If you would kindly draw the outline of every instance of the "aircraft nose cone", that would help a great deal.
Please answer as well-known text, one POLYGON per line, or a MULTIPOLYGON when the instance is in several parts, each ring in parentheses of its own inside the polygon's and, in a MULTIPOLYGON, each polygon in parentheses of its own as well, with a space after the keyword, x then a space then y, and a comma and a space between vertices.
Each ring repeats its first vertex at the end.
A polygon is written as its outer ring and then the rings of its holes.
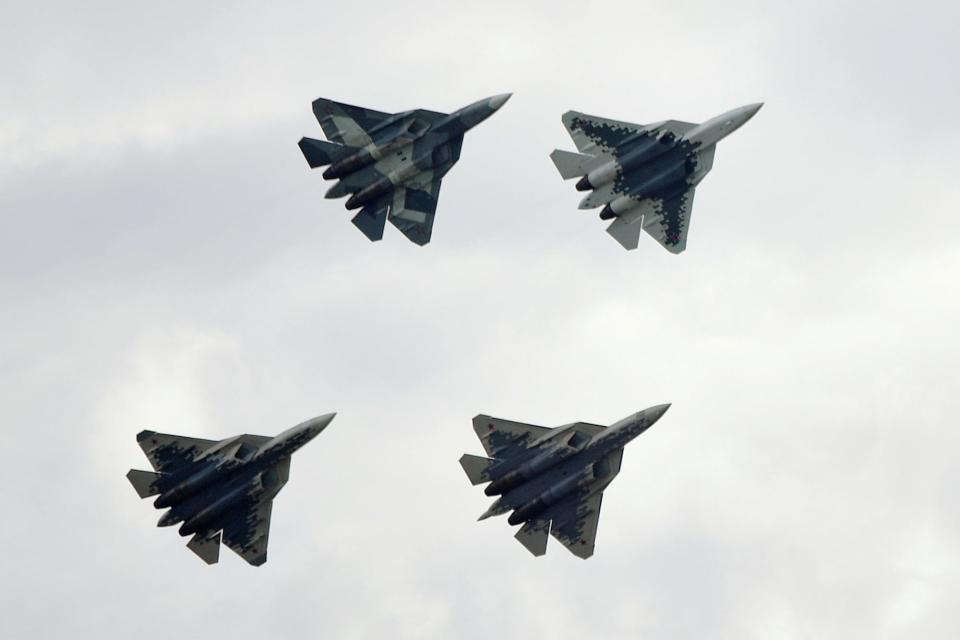
POLYGON ((496 110, 503 106, 512 95, 512 93, 506 93, 504 94, 497 95, 488 99, 488 103, 491 109, 496 110))
POLYGON ((665 404, 659 405, 646 409, 644 412, 653 422, 657 421, 671 406, 670 402, 665 404))
POLYGON ((764 106, 764 102, 758 102, 744 106, 743 109, 745 117, 745 121, 750 119, 764 106))
POLYGON ((324 430, 336 416, 336 412, 325 414, 309 420, 304 426, 312 432, 315 436, 324 430))

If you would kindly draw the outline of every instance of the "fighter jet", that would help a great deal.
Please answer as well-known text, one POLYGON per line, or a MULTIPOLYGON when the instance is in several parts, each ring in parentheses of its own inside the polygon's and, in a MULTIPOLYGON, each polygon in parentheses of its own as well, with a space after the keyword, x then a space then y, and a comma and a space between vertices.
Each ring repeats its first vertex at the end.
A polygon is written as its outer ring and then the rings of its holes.
POLYGON ((311 168, 329 165, 322 175, 324 179, 338 180, 326 193, 327 199, 350 195, 345 205, 348 210, 360 210, 352 220, 353 224, 372 241, 381 240, 387 219, 411 241, 422 246, 430 241, 441 181, 459 158, 464 134, 498 110, 512 94, 503 94, 481 100, 449 114, 420 109, 390 114, 320 98, 313 102, 313 110, 329 142, 305 137, 299 141, 299 147, 311 168))
POLYGON ((600 218, 604 220, 615 219, 607 230, 625 249, 632 250, 638 246, 641 229, 646 231, 671 253, 680 253, 685 249, 695 188, 712 167, 716 143, 737 129, 756 114, 763 103, 755 103, 734 109, 698 125, 674 120, 642 125, 601 118, 573 111, 563 114, 562 120, 580 153, 554 150, 550 157, 564 179, 580 178, 576 185, 577 191, 591 191, 580 203, 581 210, 602 207, 600 218))
POLYGON ((304 422, 272 438, 246 434, 218 441, 164 434, 146 430, 137 435, 138 442, 156 472, 130 469, 127 477, 141 498, 157 495, 154 506, 159 509, 170 508, 159 520, 158 526, 165 527, 180 523, 179 535, 193 537, 186 546, 209 564, 218 563, 221 535, 224 543, 252 565, 259 566, 266 562, 268 538, 273 499, 288 480, 291 455, 321 432, 337 414, 331 413, 304 422))
POLYGON ((603 492, 620 470, 624 446, 651 426, 666 412, 670 405, 665 403, 631 415, 608 427, 579 422, 555 428, 549 428, 479 415, 473 419, 473 427, 490 458, 465 454, 459 461, 472 484, 491 483, 484 489, 487 496, 500 496, 479 520, 513 511, 507 520, 510 525, 524 524, 515 536, 535 557, 545 554, 548 532, 578 557, 585 559, 593 555, 603 492))

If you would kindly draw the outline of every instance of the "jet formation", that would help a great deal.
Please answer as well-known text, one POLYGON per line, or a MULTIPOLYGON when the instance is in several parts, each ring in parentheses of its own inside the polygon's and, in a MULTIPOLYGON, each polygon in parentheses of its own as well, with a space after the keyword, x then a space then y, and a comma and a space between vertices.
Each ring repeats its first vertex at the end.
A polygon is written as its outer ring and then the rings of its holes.
POLYGON ((387 219, 410 240, 421 246, 430 242, 441 181, 459 158, 465 133, 497 111, 509 99, 510 93, 481 100, 449 114, 420 109, 391 114, 320 98, 313 102, 313 111, 328 141, 304 137, 299 142, 299 147, 311 168, 327 166, 322 175, 324 179, 337 181, 326 193, 327 198, 350 196, 345 205, 348 210, 360 209, 351 222, 372 241, 381 240, 387 219))
POLYGON ((186 546, 209 564, 217 563, 221 540, 251 565, 258 566, 266 562, 268 539, 273 499, 287 482, 292 454, 323 431, 337 414, 331 413, 304 422, 274 437, 245 434, 219 441, 164 434, 146 430, 137 435, 138 443, 153 466, 154 472, 130 469, 127 477, 141 498, 157 495, 154 506, 159 509, 169 509, 158 522, 158 526, 164 527, 182 523, 178 531, 181 536, 194 536, 186 546))
POLYGON ((624 446, 654 424, 671 405, 665 404, 652 407, 629 416, 608 427, 580 422, 554 428, 550 428, 479 415, 473 419, 473 427, 489 458, 465 454, 459 461, 473 485, 488 483, 484 494, 499 497, 482 516, 480 520, 510 512, 508 524, 522 526, 515 536, 534 556, 541 556, 546 552, 547 536, 551 534, 576 556, 585 559, 593 555, 603 492, 619 472, 624 446))
MULTIPOLYGON (((551 534, 579 558, 593 556, 603 493, 620 471, 624 446, 657 422, 671 405, 665 404, 646 409, 608 426, 579 422, 550 428, 479 415, 472 422, 489 458, 465 454, 459 461, 473 486, 486 483, 485 494, 497 498, 479 520, 509 513, 508 524, 521 526, 515 537, 536 557, 544 554, 551 534)), ((431 240, 441 181, 459 159, 465 133, 500 109, 511 94, 488 97, 449 114, 420 109, 391 114, 319 98, 312 107, 327 141, 303 137, 298 144, 310 168, 325 167, 323 178, 335 181, 326 198, 348 197, 345 207, 356 212, 351 222, 371 241, 381 240, 388 220, 411 241, 422 246, 431 240)), ((579 208, 601 208, 600 219, 613 221, 607 230, 625 249, 635 249, 644 230, 673 254, 685 250, 695 188, 712 168, 717 143, 751 119, 763 104, 742 106, 700 124, 669 120, 642 126, 570 111, 561 117, 579 152, 554 149, 551 158, 564 179, 579 178, 575 189, 587 193, 579 208)), ((245 434, 218 441, 144 431, 136 436, 154 471, 129 470, 127 477, 141 498, 155 496, 154 507, 167 510, 157 524, 162 527, 179 524, 179 535, 192 537, 186 546, 208 564, 218 563, 221 540, 252 566, 265 564, 273 499, 287 482, 292 454, 323 431, 336 415, 332 413, 308 420, 274 437, 245 434)))
POLYGON ((637 247, 642 229, 673 254, 685 250, 695 188, 712 168, 716 144, 754 116, 763 104, 755 103, 734 109, 700 124, 671 120, 643 125, 601 118, 570 110, 561 117, 580 153, 574 153, 558 149, 553 151, 551 158, 564 179, 580 178, 576 185, 577 191, 590 191, 579 205, 582 210, 603 207, 599 214, 602 220, 614 220, 606 230, 625 248, 631 250, 637 247))

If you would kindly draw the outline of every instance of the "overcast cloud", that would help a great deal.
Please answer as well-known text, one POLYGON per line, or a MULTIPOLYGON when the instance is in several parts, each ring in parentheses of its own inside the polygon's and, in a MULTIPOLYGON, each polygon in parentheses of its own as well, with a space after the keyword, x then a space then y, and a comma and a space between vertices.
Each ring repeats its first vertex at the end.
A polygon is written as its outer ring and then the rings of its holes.
POLYGON ((942 2, 479 2, 377 2, 371 3, 79 3, 7 3, 0 32, 0 405, 3 409, 0 477, 5 479, 0 635, 4 638, 491 638, 955 638, 960 636, 960 505, 958 340, 960 85, 956 82, 958 4, 942 2), (295 147, 301 135, 320 136, 309 103, 319 95, 387 111, 420 107, 446 111, 506 90, 516 94, 496 115, 467 135, 461 161, 445 179, 432 244, 417 248, 390 227, 376 245, 359 234, 295 147), (584 563, 552 540, 545 558, 532 558, 503 519, 474 522, 489 502, 456 464, 462 452, 481 453, 469 420, 479 412, 551 426, 578 420, 607 423, 662 401, 674 406, 656 426, 627 448, 622 472, 606 494, 595 556, 584 563), (767 106, 719 147, 713 172, 699 188, 686 254, 671 256, 646 236, 635 252, 624 252, 551 165, 552 148, 574 149, 559 120, 568 108, 628 121, 703 120, 729 108, 762 100, 767 106), (215 568, 201 563, 123 479, 127 469, 147 467, 134 435, 143 428, 207 438, 274 433, 329 410, 339 414, 328 430, 294 458, 290 482, 276 500, 268 564, 255 570, 226 550, 215 568))

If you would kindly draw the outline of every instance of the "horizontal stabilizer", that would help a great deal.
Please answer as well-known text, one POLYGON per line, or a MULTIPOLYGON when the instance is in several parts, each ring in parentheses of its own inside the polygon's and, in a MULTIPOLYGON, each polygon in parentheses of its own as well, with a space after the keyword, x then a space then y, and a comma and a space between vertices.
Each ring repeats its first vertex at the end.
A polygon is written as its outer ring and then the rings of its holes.
POLYGON ((514 537, 522 544, 535 556, 541 556, 545 554, 550 524, 549 520, 532 521, 525 523, 514 537))
POLYGON ((607 161, 606 158, 582 154, 556 149, 549 155, 564 180, 585 175, 594 168, 607 161))
POLYGON ((161 491, 155 485, 156 480, 162 476, 158 473, 131 469, 126 476, 137 492, 140 498, 144 498, 159 494, 161 491))
POLYGON ((459 461, 462 467, 473 485, 481 484, 485 482, 489 482, 490 478, 488 473, 489 469, 496 461, 492 459, 468 454, 464 454, 459 461))
POLYGON ((196 534, 186 546, 208 564, 213 564, 218 563, 220 546, 220 532, 218 531, 208 538, 199 533, 196 534))
POLYGON ((347 156, 351 152, 356 150, 352 147, 320 140, 304 137, 299 141, 298 145, 311 168, 328 165, 347 156))

